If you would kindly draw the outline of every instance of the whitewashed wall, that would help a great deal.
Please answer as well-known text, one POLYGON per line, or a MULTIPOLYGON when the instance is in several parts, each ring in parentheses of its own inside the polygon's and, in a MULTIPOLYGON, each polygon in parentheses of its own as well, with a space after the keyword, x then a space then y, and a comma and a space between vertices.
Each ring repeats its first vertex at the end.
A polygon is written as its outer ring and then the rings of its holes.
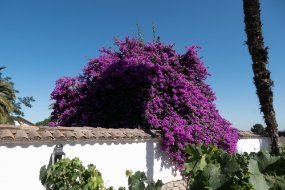
POLYGON ((258 138, 242 138, 238 140, 237 147, 237 153, 241 153, 246 152, 250 153, 251 152, 257 152, 261 150, 270 150, 270 143, 271 143, 269 138, 267 137, 262 137, 258 138))
MULTIPOLYGON (((253 152, 257 152, 261 150, 270 150, 271 142, 270 138, 268 137, 258 137, 256 138, 250 137, 248 138, 241 138, 238 140, 237 147, 237 153, 241 153, 248 152, 248 153, 253 152)), ((285 137, 280 137, 280 139, 279 139, 281 144, 285 144, 285 137)))
MULTIPOLYGON (((78 157, 82 160, 85 165, 92 163, 96 165, 101 172, 105 181, 106 187, 111 186, 118 187, 127 185, 127 179, 125 176, 125 170, 127 169, 145 171, 149 179, 160 179, 165 183, 170 181, 182 179, 179 173, 175 173, 174 167, 169 162, 166 156, 161 153, 159 141, 151 140, 149 141, 138 141, 134 142, 128 141, 121 141, 120 143, 112 141, 99 142, 95 142, 87 144, 65 144, 63 149, 67 157, 71 158, 78 157)), ((39 190, 43 188, 39 180, 39 170, 42 165, 47 165, 51 154, 54 148, 54 144, 46 145, 38 145, 34 143, 33 145, 19 146, 0 146, 0 190, 17 190, 21 189, 26 190, 39 190)), ((270 143, 269 139, 264 137, 255 139, 251 138, 246 139, 244 138, 239 140, 237 146, 237 153, 250 152, 256 152, 262 149, 269 149, 270 143)), ((280 139, 285 144, 285 139, 284 137, 280 139)))
MULTIPOLYGON (((120 143, 115 143, 106 141, 106 142, 87 144, 66 144, 63 149, 67 157, 71 158, 78 157, 82 160, 85 165, 92 163, 101 171, 104 180, 107 187, 112 186, 116 187, 123 186, 127 186, 127 178, 124 173, 126 169, 145 171, 149 179, 160 179, 164 182, 181 179, 181 177, 178 173, 176 174, 173 166, 167 162, 167 158, 162 155, 157 141, 151 141, 129 142, 125 141, 120 143)), ((0 190, 17 190, 21 189, 28 190, 38 190, 43 188, 39 180, 39 171, 41 166, 48 164, 50 156, 53 151, 54 146, 49 146, 44 145, 40 146, 33 146, 23 147, 19 146, 13 147, 0 146, 0 190)))

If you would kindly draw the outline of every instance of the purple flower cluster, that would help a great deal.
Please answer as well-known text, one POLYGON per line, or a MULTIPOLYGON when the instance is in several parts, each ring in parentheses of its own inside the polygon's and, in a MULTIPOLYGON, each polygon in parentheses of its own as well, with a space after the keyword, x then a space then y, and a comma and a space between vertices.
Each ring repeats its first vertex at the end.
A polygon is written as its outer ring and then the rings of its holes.
POLYGON ((184 147, 189 143, 198 143, 213 144, 230 152, 235 152, 238 137, 237 130, 226 120, 220 116, 213 102, 216 98, 209 85, 204 82, 208 75, 207 69, 197 55, 198 47, 194 46, 188 48, 185 54, 177 54, 171 45, 166 45, 160 42, 144 43, 136 39, 125 38, 124 42, 116 39, 115 43, 118 47, 118 51, 106 49, 101 50, 102 54, 97 58, 91 59, 84 69, 82 74, 74 78, 65 77, 57 81, 56 86, 50 97, 55 100, 52 115, 52 125, 72 126, 96 126, 117 128, 122 127, 135 128, 140 127, 161 129, 163 150, 170 154, 180 167, 185 161, 184 147))

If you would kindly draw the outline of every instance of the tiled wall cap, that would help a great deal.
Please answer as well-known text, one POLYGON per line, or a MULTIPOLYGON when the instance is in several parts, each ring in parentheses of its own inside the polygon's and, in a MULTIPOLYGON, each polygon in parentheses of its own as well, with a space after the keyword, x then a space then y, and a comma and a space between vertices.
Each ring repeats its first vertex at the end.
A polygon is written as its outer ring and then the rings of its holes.
POLYGON ((15 139, 18 140, 29 140, 29 138, 27 134, 24 130, 17 130, 16 134, 15 135, 15 139))
POLYGON ((68 132, 64 132, 64 136, 68 139, 75 140, 76 138, 75 134, 72 132, 70 131, 66 131, 68 132))
POLYGON ((250 131, 240 131, 242 130, 238 131, 239 135, 239 137, 245 137, 243 138, 250 137, 266 137, 266 135, 260 135, 250 131))
POLYGON ((41 138, 40 134, 35 130, 31 130, 30 132, 29 130, 29 136, 31 140, 40 140, 41 138))
POLYGON ((85 131, 84 133, 87 139, 94 139, 95 137, 92 133, 92 132, 88 130, 89 131, 85 131))
POLYGON ((42 138, 42 139, 49 140, 54 139, 53 135, 49 132, 51 131, 40 131, 39 133, 41 134, 42 138))
POLYGON ((115 139, 123 137, 122 134, 121 134, 116 131, 111 132, 109 133, 113 139, 115 139))
POLYGON ((10 130, 6 129, 4 129, 0 135, 0 138, 3 140, 13 140, 14 138, 14 136, 10 130))
POLYGON ((86 139, 86 137, 83 132, 79 131, 75 131, 75 135, 76 139, 86 139))
POLYGON ((124 132, 125 136, 129 138, 133 138, 134 136, 135 135, 127 132, 124 132))
POLYGON ((98 132, 92 131, 93 136, 97 139, 99 139, 102 138, 100 139, 104 138, 104 134, 100 132, 98 132))
POLYGON ((64 139, 65 137, 63 134, 63 133, 56 129, 57 130, 54 130, 52 135, 53 135, 54 138, 60 139, 64 139))
MULTIPOLYGON (((5 141, 9 142, 15 140, 18 142, 23 141, 52 141, 50 140, 71 141, 85 139, 91 140, 94 139, 114 139, 142 139, 161 138, 160 130, 153 130, 131 129, 122 128, 116 129, 106 128, 78 127, 48 127, 26 126, 18 126, 4 125, 0 125, 0 143, 6 143, 5 141)), ((250 131, 239 131, 239 138, 256 138, 263 137, 250 131)))

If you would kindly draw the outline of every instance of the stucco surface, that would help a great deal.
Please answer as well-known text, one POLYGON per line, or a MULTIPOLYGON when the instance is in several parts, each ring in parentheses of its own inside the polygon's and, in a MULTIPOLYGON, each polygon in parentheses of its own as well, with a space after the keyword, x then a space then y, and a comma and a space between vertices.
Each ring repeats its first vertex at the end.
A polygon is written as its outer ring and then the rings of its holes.
MULTIPOLYGON (((128 168, 134 172, 138 170, 146 172, 148 178, 155 180, 161 179, 165 183, 175 180, 180 180, 181 178, 179 172, 175 172, 173 164, 170 163, 168 157, 161 153, 159 141, 129 141, 125 140, 120 142, 109 141, 101 142, 95 142, 88 144, 65 144, 63 149, 67 157, 71 158, 78 157, 82 160, 85 165, 93 163, 101 171, 106 187, 113 186, 116 188, 120 186, 127 186, 127 177, 125 176, 125 172, 128 168)), ((13 146, 9 147, 5 146, 0 146, 1 157, 0 158, 0 177, 1 181, 0 185, 0 189, 7 190, 29 189, 34 190, 43 189, 43 188, 39 180, 39 171, 41 166, 48 164, 50 156, 53 151, 54 146, 45 145, 31 146, 13 146)))

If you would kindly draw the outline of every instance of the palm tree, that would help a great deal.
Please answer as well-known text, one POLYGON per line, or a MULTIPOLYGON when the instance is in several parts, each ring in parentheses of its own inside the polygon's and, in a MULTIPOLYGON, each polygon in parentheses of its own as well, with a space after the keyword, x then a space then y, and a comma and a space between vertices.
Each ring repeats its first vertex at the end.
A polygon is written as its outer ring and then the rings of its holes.
POLYGON ((15 92, 11 84, 7 82, 1 81, 0 82, 0 123, 5 123, 8 119, 10 115, 14 108, 14 106, 13 102, 15 98, 15 92))
POLYGON ((272 88, 273 82, 270 77, 270 71, 265 67, 268 62, 268 47, 264 46, 262 31, 262 26, 260 16, 260 5, 259 0, 243 0, 244 18, 245 25, 245 29, 247 36, 247 42, 249 52, 251 56, 253 64, 252 65, 254 76, 254 83, 256 87, 259 100, 261 108, 260 108, 263 113, 265 122, 267 126, 267 131, 271 139, 271 149, 272 153, 279 154, 280 152, 278 141, 278 125, 276 120, 275 113, 273 105, 273 95, 272 88))

